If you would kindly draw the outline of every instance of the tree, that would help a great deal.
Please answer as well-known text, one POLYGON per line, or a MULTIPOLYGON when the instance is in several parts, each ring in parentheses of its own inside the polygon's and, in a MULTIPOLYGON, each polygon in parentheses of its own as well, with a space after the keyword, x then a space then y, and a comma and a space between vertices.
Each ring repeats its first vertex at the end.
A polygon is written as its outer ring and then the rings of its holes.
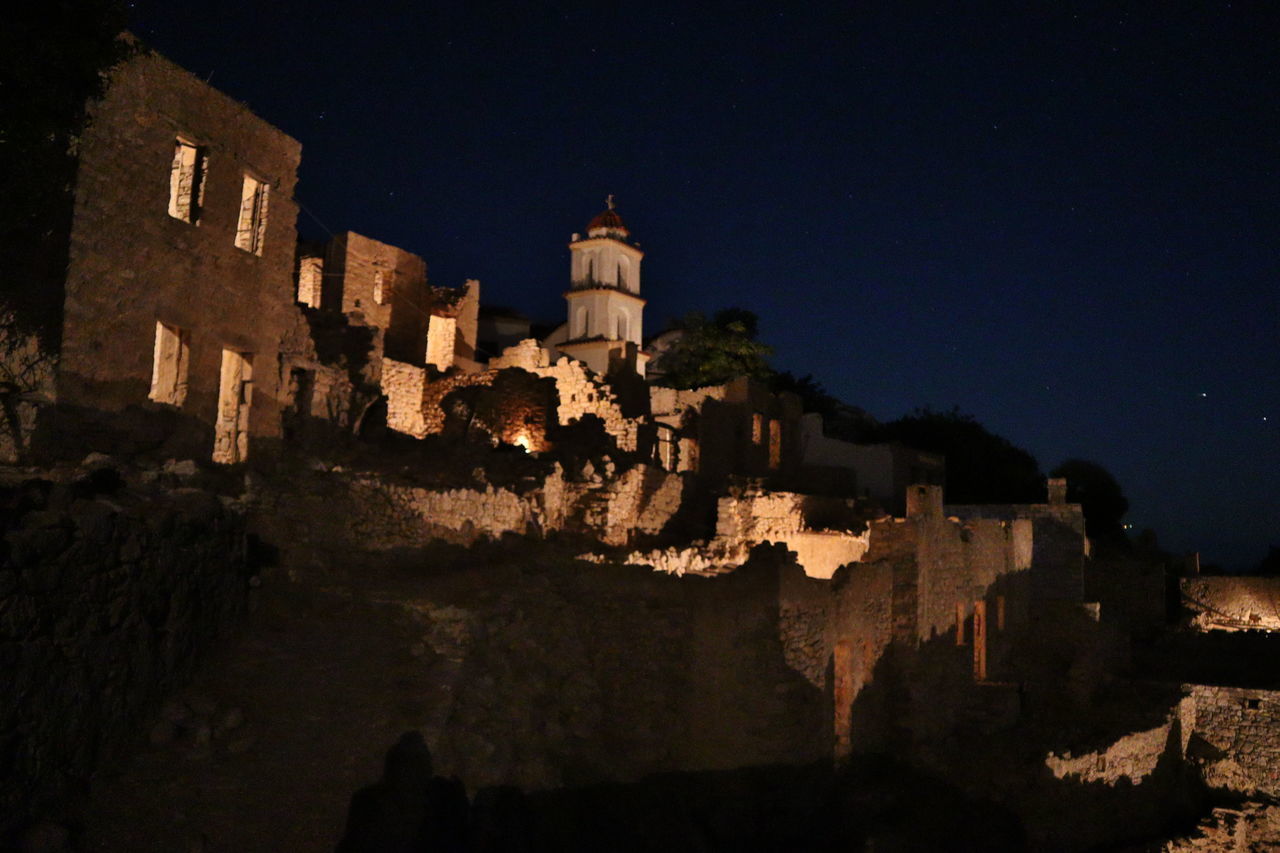
POLYGON ((1275 546, 1271 546, 1267 555, 1253 569, 1253 574, 1268 576, 1276 576, 1280 575, 1280 547, 1275 546))
POLYGON ((0 206, 0 257, 4 258, 6 279, 15 285, 3 296, 2 310, 15 334, 37 334, 45 348, 57 348, 76 166, 75 145, 87 118, 87 102, 103 93, 106 70, 129 54, 130 46, 118 38, 127 21, 124 0, 51 0, 39 3, 23 3, 6 13, 5 27, 0 28, 0 193, 7 202, 0 206))
POLYGON ((730 308, 718 311, 710 321, 700 311, 687 314, 675 325, 684 333, 660 358, 655 371, 660 373, 662 384, 674 388, 686 389, 722 384, 740 376, 745 376, 766 381, 774 374, 766 359, 773 353, 770 347, 756 340, 758 321, 754 313, 744 309, 730 308))
POLYGON ((1067 501, 1081 504, 1090 538, 1100 546, 1127 549, 1130 544, 1121 521, 1129 508, 1129 503, 1115 478, 1101 464, 1081 459, 1068 459, 1053 469, 1049 476, 1067 479, 1067 501))
POLYGON ((950 503, 1026 503, 1044 500, 1044 479, 1037 461, 1029 452, 990 432, 970 415, 955 408, 948 412, 939 412, 927 408, 916 410, 910 415, 882 425, 870 437, 881 442, 896 441, 913 448, 943 455, 946 461, 946 496, 950 503))
POLYGON ((769 379, 770 390, 774 393, 788 392, 796 395, 800 398, 805 412, 815 412, 821 414, 825 420, 835 417, 840 406, 840 401, 828 394, 824 386, 810 374, 798 377, 789 371, 774 372, 769 379))

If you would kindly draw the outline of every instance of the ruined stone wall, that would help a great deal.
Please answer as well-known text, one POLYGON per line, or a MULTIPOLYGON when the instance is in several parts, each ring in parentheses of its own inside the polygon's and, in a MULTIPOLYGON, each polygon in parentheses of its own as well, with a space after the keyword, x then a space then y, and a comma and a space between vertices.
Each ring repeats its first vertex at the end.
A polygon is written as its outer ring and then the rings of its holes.
POLYGON ((780 542, 797 554, 797 560, 810 577, 830 578, 838 567, 862 559, 869 546, 868 534, 865 530, 855 533, 846 532, 841 526, 862 527, 852 502, 833 498, 822 498, 785 492, 751 491, 736 491, 719 499, 717 507, 716 548, 744 551, 761 542, 780 542), (836 526, 835 530, 823 530, 824 522, 836 526))
POLYGON ((637 450, 637 422, 633 419, 625 417, 608 386, 590 374, 581 363, 563 357, 551 365, 534 371, 539 376, 555 378, 559 403, 559 423, 565 425, 570 424, 588 415, 594 415, 603 422, 605 430, 617 443, 620 450, 629 452, 637 450))
POLYGON ((680 574, 716 574, 731 571, 746 561, 755 545, 777 543, 794 553, 798 564, 810 578, 830 579, 839 567, 863 559, 869 547, 869 533, 852 501, 754 489, 736 490, 718 500, 715 536, 711 540, 632 554, 627 558, 630 563, 649 565, 658 571, 680 574))
POLYGON ((241 616, 248 592, 242 522, 210 494, 185 489, 174 492, 137 489, 97 498, 79 487, 55 486, 45 498, 40 487, 6 488, 6 503, 29 510, 10 513, 0 557, 0 664, 6 687, 0 691, 0 714, 5 772, 0 775, 0 840, 26 819, 57 815, 61 798, 80 790, 103 761, 130 744, 164 696, 185 680, 202 653, 241 616))
POLYGON ((612 478, 588 477, 586 481, 566 484, 564 495, 564 516, 581 518, 580 531, 591 533, 608 545, 625 545, 637 538, 651 537, 661 533, 670 523, 680 508, 689 484, 685 477, 654 466, 637 465, 612 478))
POLYGON ((477 356, 477 343, 481 285, 480 281, 472 279, 465 282, 463 295, 456 306, 457 338, 455 350, 456 357, 474 363, 477 356))
POLYGON ((674 427, 679 427, 686 412, 699 410, 706 400, 724 400, 726 393, 726 385, 683 390, 658 386, 650 386, 650 406, 655 418, 674 427))
POLYGON ((485 428, 503 441, 519 444, 534 452, 544 449, 550 409, 555 408, 554 422, 565 427, 589 415, 599 418, 605 430, 623 451, 635 451, 638 444, 638 422, 625 416, 608 386, 587 372, 580 364, 564 357, 552 365, 534 340, 526 340, 491 361, 489 370, 476 373, 450 372, 441 376, 429 375, 410 367, 388 362, 389 377, 384 382, 384 391, 388 396, 388 424, 394 429, 418 437, 445 432, 451 416, 448 403, 451 394, 463 389, 514 383, 520 371, 541 379, 554 379, 554 397, 512 393, 512 387, 495 388, 495 395, 477 391, 477 402, 486 413, 480 420, 485 428), (413 415, 415 395, 422 414, 420 423, 413 415))
POLYGON ((312 373, 313 388, 309 398, 299 398, 295 402, 300 412, 314 418, 327 421, 339 427, 349 427, 356 413, 352 411, 352 403, 355 398, 356 388, 344 370, 316 364, 312 373))
POLYGON ((1179 757, 1186 754, 1196 716, 1196 702, 1190 698, 1185 698, 1170 710, 1169 714, 1157 725, 1131 732, 1097 750, 1078 752, 1050 752, 1045 759, 1045 764, 1057 779, 1066 779, 1079 784, 1101 784, 1112 787, 1122 783, 1137 786, 1156 773, 1162 760, 1167 758, 1171 745, 1179 757))
POLYGON ((58 396, 66 415, 62 438, 74 444, 111 439, 72 421, 72 413, 119 412, 128 407, 191 419, 192 433, 182 435, 183 451, 208 457, 218 403, 223 349, 252 354, 254 371, 248 430, 253 437, 277 437, 281 429, 281 338, 297 321, 293 276, 297 209, 293 196, 301 146, 230 98, 154 53, 142 53, 114 69, 105 97, 92 108, 92 120, 81 139, 69 264, 58 396), (185 399, 179 407, 148 401, 158 320, 189 333, 185 399), (200 146, 206 167, 195 223, 169 214, 171 173, 179 136, 200 146), (262 181, 266 188, 265 225, 257 252, 236 245, 246 173, 262 181))
POLYGON ((680 449, 679 470, 694 470, 709 487, 719 488, 732 476, 766 478, 771 486, 779 488, 796 488, 801 471, 802 449, 800 422, 802 408, 798 398, 791 394, 772 394, 764 386, 744 376, 722 385, 686 390, 650 387, 650 407, 655 421, 674 430, 680 449))
POLYGON ((434 435, 443 433, 451 414, 446 407, 446 401, 454 392, 468 388, 486 388, 493 385, 497 377, 497 372, 469 374, 455 372, 441 376, 429 376, 424 386, 421 407, 423 422, 424 435, 434 435))
POLYGON ((405 607, 421 630, 411 641, 425 681, 444 687, 421 726, 442 774, 457 774, 471 785, 516 784, 532 789, 592 784, 604 780, 634 780, 653 772, 806 763, 830 756, 830 706, 826 696, 830 583, 808 579, 779 549, 763 549, 738 571, 718 579, 679 578, 609 561, 595 564, 574 559, 579 545, 512 539, 475 544, 468 553, 446 548, 415 550, 446 521, 475 533, 520 532, 527 518, 543 518, 546 529, 573 521, 554 517, 555 495, 501 493, 480 489, 434 495, 343 474, 308 472, 306 500, 265 495, 258 511, 277 536, 298 530, 282 548, 311 535, 324 554, 313 569, 303 551, 290 552, 287 564, 328 581, 343 567, 359 567, 379 559, 379 550, 396 549, 399 563, 420 552, 424 567, 466 569, 423 573, 405 607), (320 505, 342 524, 316 525, 320 505))
POLYGON ((1162 853, 1235 853, 1239 851, 1270 850, 1280 848, 1280 807, 1269 803, 1247 802, 1236 808, 1215 808, 1202 820, 1193 833, 1171 839, 1162 846, 1162 853))
POLYGON ((785 540, 789 535, 806 530, 804 510, 805 495, 785 492, 752 491, 743 493, 731 494, 718 499, 716 536, 734 540, 752 541, 785 540))
POLYGON ((919 579, 918 594, 918 636, 923 640, 955 629, 959 615, 971 620, 976 602, 985 599, 988 589, 998 577, 1020 569, 1014 557, 1012 524, 999 521, 972 520, 966 523, 943 519, 921 519, 917 523, 919 579))
POLYGON ((427 373, 425 368, 389 359, 384 359, 381 376, 381 389, 387 400, 387 426, 396 431, 419 438, 425 437, 428 433, 423 411, 427 373))
POLYGON ((1181 579, 1182 605, 1193 613, 1193 624, 1201 630, 1280 630, 1280 578, 1258 577, 1197 576, 1181 579))
POLYGON ((1205 685, 1192 685, 1191 692, 1195 708, 1194 733, 1196 737, 1190 748, 1189 757, 1197 763, 1205 781, 1209 786, 1251 796, 1274 798, 1280 795, 1280 692, 1205 685))
POLYGON ((352 232, 347 232, 334 237, 327 251, 326 270, 341 286, 341 310, 357 323, 374 326, 384 331, 383 351, 376 354, 372 361, 379 361, 382 355, 413 364, 422 364, 426 350, 427 317, 432 301, 428 296, 426 263, 421 257, 395 246, 352 232))
POLYGON ((943 516, 940 503, 910 510, 911 517, 904 519, 884 518, 871 523, 865 562, 892 566, 898 579, 894 594, 899 639, 905 642, 922 642, 943 635, 967 637, 977 602, 985 602, 991 624, 995 624, 998 607, 1003 607, 1009 622, 1024 618, 1028 605, 1025 584, 1019 584, 1017 594, 1012 594, 1012 585, 1005 580, 1028 570, 1032 544, 1031 522, 1017 519, 1007 521, 973 518, 967 521, 943 516), (1002 595, 1007 599, 1001 604, 996 595, 1002 595))
POLYGON ((831 644, 834 754, 841 759, 855 752, 868 752, 884 747, 887 740, 885 732, 889 705, 884 690, 876 697, 867 692, 876 682, 876 669, 894 637, 894 567, 887 559, 881 559, 873 563, 855 563, 842 568, 832 580, 832 624, 829 634, 831 644))
POLYGON ((351 482, 351 495, 355 506, 365 510, 348 519, 354 539, 370 550, 419 546, 433 538, 468 544, 482 538, 496 538, 506 533, 524 534, 536 530, 554 529, 563 517, 561 507, 553 505, 548 513, 546 494, 559 494, 559 474, 548 477, 548 487, 521 495, 509 490, 487 486, 483 488, 438 490, 395 484, 372 478, 358 478, 351 482))
MULTIPOLYGON (((833 586, 824 579, 815 579, 802 572, 785 571, 780 574, 779 593, 779 635, 782 641, 783 656, 789 667, 803 676, 814 688, 824 691, 828 689, 829 669, 834 641, 839 628, 836 617, 838 602, 833 593, 833 586)), ((803 561, 797 560, 803 568, 803 561)))
POLYGON ((1019 505, 946 505, 944 514, 965 520, 984 519, 1008 521, 1023 520, 1031 523, 1030 577, 1033 597, 1039 608, 1056 608, 1075 606, 1084 600, 1084 563, 1090 552, 1082 509, 1079 504, 1050 503, 1019 505))
POLYGON ((852 500, 805 495, 795 493, 748 488, 732 490, 729 495, 720 498, 717 507, 717 535, 728 538, 761 541, 772 539, 784 539, 792 534, 808 531, 830 529, 840 530, 862 527, 860 514, 852 500))
POLYGON ((543 377, 553 378, 556 383, 558 402, 558 423, 567 425, 593 414, 603 422, 606 432, 613 437, 622 451, 634 451, 637 447, 637 422, 624 416, 617 400, 609 386, 587 370, 582 363, 562 356, 552 364, 546 351, 541 349, 535 340, 527 339, 503 351, 503 355, 490 361, 491 370, 516 367, 543 377))

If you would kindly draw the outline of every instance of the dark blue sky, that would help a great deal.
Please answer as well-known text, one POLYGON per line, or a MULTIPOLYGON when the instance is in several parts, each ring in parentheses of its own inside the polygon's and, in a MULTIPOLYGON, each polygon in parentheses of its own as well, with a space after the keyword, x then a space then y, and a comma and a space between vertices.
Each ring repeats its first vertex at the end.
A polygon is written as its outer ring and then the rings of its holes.
POLYGON ((1237 567, 1258 562, 1280 534, 1280 25, 1258 4, 971 4, 855 3, 812 6, 577 4, 223 2, 213 5, 138 0, 132 27, 146 41, 302 141, 303 232, 352 229, 424 255, 437 285, 480 277, 485 301, 512 305, 537 318, 563 319, 569 236, 600 210, 608 192, 645 250, 646 332, 689 310, 740 306, 756 311, 778 367, 816 376, 833 394, 888 420, 921 406, 959 407, 1038 457, 1045 470, 1071 455, 1098 461, 1114 473, 1132 502, 1131 522, 1156 529, 1162 545, 1237 567))

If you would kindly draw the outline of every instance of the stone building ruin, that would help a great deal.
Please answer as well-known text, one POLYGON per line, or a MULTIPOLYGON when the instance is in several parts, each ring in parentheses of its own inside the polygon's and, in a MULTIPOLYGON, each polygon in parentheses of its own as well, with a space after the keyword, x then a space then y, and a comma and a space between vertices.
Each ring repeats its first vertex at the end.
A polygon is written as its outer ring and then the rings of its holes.
MULTIPOLYGON (((1280 631, 1280 591, 1266 579, 1185 578, 1180 588, 1194 634, 1180 654, 1159 658, 1161 697, 1118 725, 1112 713, 1085 737, 1063 722, 1132 687, 1135 640, 1164 630, 1168 576, 1142 566, 1095 563, 1080 505, 1067 503, 1065 482, 1049 480, 1043 504, 967 507, 944 503, 945 459, 898 445, 853 445, 824 435, 821 415, 744 377, 710 388, 674 389, 653 380, 645 347, 640 249, 612 199, 571 241, 565 322, 540 337, 513 311, 482 307, 480 281, 437 287, 420 255, 349 230, 318 244, 298 238, 294 194, 302 146, 236 102, 155 53, 140 52, 117 67, 82 139, 58 349, 39 353, 32 339, 8 337, 0 355, 34 368, 38 390, 1 411, 0 461, 30 466, 108 453, 117 458, 190 459, 253 484, 242 497, 206 501, 197 533, 219 543, 248 516, 266 532, 284 518, 322 544, 374 556, 412 551, 436 540, 463 546, 506 540, 573 545, 575 567, 629 578, 646 566, 645 591, 692 625, 670 630, 685 646, 667 662, 694 686, 673 700, 701 721, 675 736, 656 724, 628 761, 646 771, 740 767, 747 763, 836 761, 883 750, 1025 812, 1033 840, 1046 843, 1062 825, 1048 806, 1061 796, 1092 810, 1114 790, 1172 792, 1192 773, 1216 789, 1263 803, 1280 796, 1280 684, 1216 668, 1204 649, 1280 631), (782 734, 698 731, 728 703, 699 680, 727 657, 782 734), (971 758, 990 743, 1019 756, 1014 785, 974 772, 971 758), (364 467, 326 462, 326 450, 383 427, 389 435, 369 442, 364 467), (301 510, 296 468, 304 468, 332 514, 320 525, 301 510), (743 636, 765 636, 786 669, 785 678, 743 650, 743 636), (647 764, 654 743, 690 764, 647 764)), ((1272 833, 1270 807, 1253 803, 1213 817, 1203 831, 1237 840, 1272 833)), ((37 512, 11 537, 37 559, 45 533, 37 512)), ((493 785, 509 781, 454 743, 460 765, 493 785)), ((1096 830, 1079 827, 1076 847, 1107 841, 1121 830, 1103 814, 1096 830)), ((49 529, 101 531, 82 505, 49 529)), ((147 474, 149 487, 199 465, 176 462, 147 474)), ((110 564, 159 563, 113 550, 110 564)), ((558 778, 542 767, 527 779, 558 778)), ((294 543, 277 536, 286 560, 294 543)), ((19 794, 0 792, 20 811, 19 794)))

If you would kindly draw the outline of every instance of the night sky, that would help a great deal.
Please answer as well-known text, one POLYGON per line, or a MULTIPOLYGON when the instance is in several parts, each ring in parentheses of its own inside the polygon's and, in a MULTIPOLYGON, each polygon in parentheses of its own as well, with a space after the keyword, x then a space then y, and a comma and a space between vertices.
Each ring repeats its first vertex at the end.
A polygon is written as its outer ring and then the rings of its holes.
POLYGON ((569 240, 615 193, 619 211, 645 250, 646 334, 686 311, 738 306, 757 312, 776 367, 815 376, 835 395, 887 421, 919 407, 959 408, 1035 455, 1046 470, 1072 455, 1099 462, 1114 473, 1132 503, 1129 522, 1156 530, 1162 546, 1239 569, 1258 562, 1280 534, 1280 25, 1257 4, 945 4, 886 3, 660 6, 648 3, 520 4, 222 2, 216 5, 149 0, 132 4, 132 28, 145 41, 303 142, 299 227, 307 237, 351 229, 425 256, 434 284, 481 278, 483 300, 551 321, 563 320, 569 240))

